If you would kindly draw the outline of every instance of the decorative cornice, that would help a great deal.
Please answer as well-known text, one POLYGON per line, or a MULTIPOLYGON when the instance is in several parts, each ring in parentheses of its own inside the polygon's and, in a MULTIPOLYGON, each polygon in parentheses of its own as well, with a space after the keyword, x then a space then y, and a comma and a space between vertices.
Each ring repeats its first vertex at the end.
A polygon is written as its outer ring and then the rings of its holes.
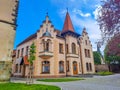
POLYGON ((2 20, 0 20, 0 22, 12 25, 17 26, 17 25, 8 21, 2 20))

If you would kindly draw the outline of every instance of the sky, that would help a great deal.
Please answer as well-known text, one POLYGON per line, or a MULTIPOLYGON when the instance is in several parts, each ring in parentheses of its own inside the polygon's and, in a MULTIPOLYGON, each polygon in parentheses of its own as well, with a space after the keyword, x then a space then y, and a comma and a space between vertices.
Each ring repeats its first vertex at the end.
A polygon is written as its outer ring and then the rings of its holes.
POLYGON ((67 10, 66 8, 68 8, 68 11, 70 15, 74 28, 77 33, 81 34, 82 31, 85 26, 86 30, 87 31, 91 41, 93 47, 93 51, 96 51, 96 46, 95 42, 97 42, 101 37, 101 33, 99 29, 98 22, 97 24, 96 19, 98 12, 97 12, 99 9, 101 4, 100 0, 19 0, 19 7, 17 21, 17 27, 15 41, 14 47, 15 49, 17 45, 25 39, 32 34, 33 34, 40 28, 40 24, 41 26, 43 20, 45 20, 46 13, 48 12, 49 17, 52 22, 52 23, 56 29, 61 30, 62 30, 64 22, 65 17, 67 10))

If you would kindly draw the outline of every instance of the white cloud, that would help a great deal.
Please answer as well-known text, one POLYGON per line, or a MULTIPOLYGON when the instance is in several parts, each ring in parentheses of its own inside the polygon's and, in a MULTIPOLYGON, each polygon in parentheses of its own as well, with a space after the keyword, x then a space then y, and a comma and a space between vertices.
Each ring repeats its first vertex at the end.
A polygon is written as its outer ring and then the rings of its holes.
POLYGON ((93 13, 96 20, 99 14, 100 15, 99 9, 100 10, 102 8, 101 5, 95 5, 96 8, 94 12, 93 10, 93 13))
POLYGON ((73 13, 78 14, 83 17, 88 17, 92 15, 90 13, 86 13, 84 14, 81 10, 77 9, 73 9, 73 13))
MULTIPOLYGON (((80 28, 81 29, 82 26, 82 28, 86 27, 88 33, 92 44, 93 46, 93 50, 96 51, 96 46, 95 41, 96 43, 99 38, 100 40, 101 34, 101 33, 99 29, 99 27, 94 19, 89 18, 85 19, 84 20, 80 18, 74 14, 70 16, 72 17, 71 18, 74 26, 80 28)), ((78 30, 80 31, 82 30, 80 30, 78 30)), ((78 32, 80 33, 82 32, 78 32)))
MULTIPOLYGON (((93 47, 93 51, 96 51, 97 49, 95 42, 97 42, 100 38, 101 40, 101 33, 99 29, 99 27, 95 19, 97 18, 98 12, 98 11, 101 7, 98 1, 99 0, 93 0, 93 2, 91 2, 91 5, 89 2, 90 1, 84 0, 79 1, 76 3, 73 2, 76 0, 69 0, 74 3, 69 4, 70 5, 69 12, 70 16, 72 20, 72 22, 74 26, 75 30, 77 27, 77 30, 76 31, 81 34, 81 28, 87 27, 86 28, 86 29, 88 33, 93 47), (88 9, 84 8, 83 10, 82 8, 84 7, 80 7, 83 6, 81 2, 85 3, 86 2, 89 3, 90 4, 90 5, 86 4, 88 5, 84 6, 85 7, 87 6, 88 9), (79 7, 77 7, 78 5, 79 3, 79 7), (94 17, 92 16, 93 14, 94 16, 94 17)), ((65 8, 61 8, 59 11, 59 14, 62 20, 63 20, 63 17, 64 19, 66 13, 66 9, 65 8)), ((104 48, 101 48, 101 50, 102 52, 104 48)))

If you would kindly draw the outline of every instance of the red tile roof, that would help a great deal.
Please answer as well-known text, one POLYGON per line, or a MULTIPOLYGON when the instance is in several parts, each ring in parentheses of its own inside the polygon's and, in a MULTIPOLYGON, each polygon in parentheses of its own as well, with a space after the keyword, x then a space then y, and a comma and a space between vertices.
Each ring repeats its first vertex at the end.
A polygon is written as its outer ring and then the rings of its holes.
POLYGON ((68 12, 67 11, 66 16, 64 23, 64 26, 62 32, 63 33, 69 31, 75 32, 74 29, 71 19, 68 12))

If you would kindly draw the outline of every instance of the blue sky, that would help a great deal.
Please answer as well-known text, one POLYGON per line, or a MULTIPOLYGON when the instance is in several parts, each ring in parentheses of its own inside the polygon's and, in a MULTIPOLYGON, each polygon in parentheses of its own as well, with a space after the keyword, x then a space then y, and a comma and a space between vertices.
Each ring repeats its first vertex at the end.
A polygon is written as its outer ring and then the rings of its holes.
POLYGON ((93 46, 93 50, 96 50, 96 46, 95 42, 99 39, 100 39, 100 32, 99 27, 95 19, 97 15, 98 8, 100 7, 100 0, 18 0, 20 1, 19 5, 18 18, 17 22, 18 26, 16 32, 16 36, 15 41, 14 48, 16 48, 16 44, 17 45, 26 38, 30 35, 36 32, 40 27, 40 24, 41 26, 43 20, 45 20, 46 12, 48 12, 48 14, 52 23, 56 29, 62 30, 64 22, 66 12, 66 8, 68 8, 69 13, 72 20, 72 22, 76 32, 80 34, 81 34, 83 28, 86 27, 88 33, 93 46))

